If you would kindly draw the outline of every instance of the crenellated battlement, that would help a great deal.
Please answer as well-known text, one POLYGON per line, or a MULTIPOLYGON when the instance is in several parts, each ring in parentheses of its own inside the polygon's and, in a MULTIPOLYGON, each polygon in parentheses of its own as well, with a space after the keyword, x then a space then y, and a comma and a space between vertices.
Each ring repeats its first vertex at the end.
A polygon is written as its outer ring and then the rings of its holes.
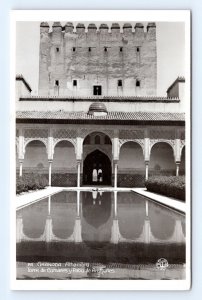
POLYGON ((51 32, 56 31, 64 33, 67 32, 71 32, 77 34, 83 33, 87 34, 93 32, 96 34, 100 34, 104 31, 106 33, 111 34, 115 32, 118 33, 123 34, 127 32, 133 33, 134 35, 140 32, 144 32, 145 37, 150 30, 155 31, 156 27, 156 26, 155 22, 151 22, 149 23, 145 26, 141 23, 136 23, 133 27, 130 23, 126 23, 122 25, 118 23, 113 23, 110 27, 106 24, 105 23, 101 24, 98 28, 94 23, 90 23, 87 27, 82 23, 78 23, 75 27, 72 22, 68 22, 64 25, 63 25, 59 22, 55 22, 51 25, 48 24, 48 22, 42 22, 40 25, 41 31, 44 31, 44 28, 49 28, 48 32, 51 34, 51 32))
POLYGON ((39 74, 39 94, 46 96, 66 96, 79 97, 98 96, 156 96, 157 64, 156 39, 156 23, 125 23, 96 23, 80 23, 74 24, 71 22, 62 23, 56 22, 51 23, 43 22, 40 25, 40 51, 39 74))

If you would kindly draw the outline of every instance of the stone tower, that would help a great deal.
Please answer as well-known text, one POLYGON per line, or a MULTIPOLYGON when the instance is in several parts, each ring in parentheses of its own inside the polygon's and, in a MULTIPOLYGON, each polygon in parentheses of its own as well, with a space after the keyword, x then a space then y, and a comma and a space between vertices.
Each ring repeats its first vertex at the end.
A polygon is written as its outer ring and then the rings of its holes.
POLYGON ((107 24, 101 24, 98 29, 96 24, 89 24, 87 28, 81 22, 74 28, 73 24, 68 21, 63 28, 60 22, 54 22, 51 31, 48 22, 43 22, 40 26, 40 47, 39 70, 39 95, 44 96, 88 97, 97 96, 105 97, 130 96, 156 96, 157 72, 156 31, 156 23, 148 23, 145 31, 142 23, 136 23, 133 30, 132 25, 128 23, 123 25, 122 31, 118 23, 113 23, 110 32, 107 24))

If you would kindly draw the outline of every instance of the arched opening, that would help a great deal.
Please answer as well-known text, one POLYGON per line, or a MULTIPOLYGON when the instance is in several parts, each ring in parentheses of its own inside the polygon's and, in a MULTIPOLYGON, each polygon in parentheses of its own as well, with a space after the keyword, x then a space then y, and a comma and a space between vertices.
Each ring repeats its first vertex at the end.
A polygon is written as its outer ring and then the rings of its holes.
POLYGON ((144 198, 134 193, 129 192, 125 192, 124 195, 124 199, 120 192, 117 196, 118 204, 118 214, 119 226, 119 230, 123 238, 133 240, 139 237, 143 231, 144 221, 145 207, 145 203, 144 198))
POLYGON ((118 186, 123 187, 144 187, 145 166, 144 162, 143 151, 141 147, 138 143, 131 141, 123 144, 120 150, 120 153, 118 165, 118 186))
POLYGON ((84 158, 83 167, 83 175, 82 173, 83 181, 82 179, 83 184, 94 185, 111 185, 112 177, 111 163, 112 155, 112 143, 110 137, 104 133, 95 131, 96 132, 92 132, 86 136, 83 142, 83 160, 84 158), (93 175, 93 169, 94 171, 94 178, 93 175))
POLYGON ((106 135, 104 140, 104 144, 111 144, 111 142, 110 138, 106 135))
POLYGON ((112 145, 110 137, 102 132, 93 132, 89 134, 85 137, 85 138, 83 142, 84 147, 86 145, 112 145))
POLYGON ((163 142, 155 143, 151 150, 149 168, 149 175, 158 175, 175 176, 176 170, 174 156, 172 147, 167 143, 163 142))
POLYGON ((82 240, 87 243, 90 242, 90 246, 92 246, 98 242, 110 242, 111 235, 112 219, 112 211, 111 194, 107 192, 104 192, 104 195, 98 192, 94 195, 90 192, 84 192, 82 199, 82 240))
POLYGON ((48 173, 48 157, 46 147, 44 143, 39 140, 33 140, 27 144, 25 150, 25 154, 23 164, 23 173, 34 173, 41 174, 48 173))
POLYGON ((87 156, 84 161, 83 168, 83 184, 94 185, 111 185, 111 162, 108 156, 99 150, 96 150, 87 155, 87 156))
POLYGON ((51 197, 51 209, 50 214, 52 218, 52 230, 54 235, 59 238, 64 239, 70 237, 72 233, 73 234, 76 216, 76 193, 72 192, 67 193, 66 191, 59 193, 52 196, 51 197))
POLYGON ((55 145, 53 158, 52 167, 52 185, 55 186, 76 186, 77 179, 76 160, 75 150, 73 144, 70 142, 66 140, 62 140, 55 145))
POLYGON ((17 218, 22 217, 23 223, 23 232, 27 237, 32 238, 40 238, 40 237, 43 233, 44 232, 47 214, 47 207, 48 201, 44 199, 44 200, 40 202, 39 206, 35 205, 37 204, 32 204, 25 207, 17 211, 17 218))
POLYGON ((185 145, 182 150, 181 156, 180 171, 180 175, 185 175, 185 145))

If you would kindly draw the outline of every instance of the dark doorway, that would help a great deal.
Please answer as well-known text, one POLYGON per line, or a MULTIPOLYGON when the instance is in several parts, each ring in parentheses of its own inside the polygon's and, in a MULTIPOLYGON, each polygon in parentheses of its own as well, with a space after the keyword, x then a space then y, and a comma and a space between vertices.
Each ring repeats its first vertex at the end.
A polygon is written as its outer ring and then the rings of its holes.
POLYGON ((106 155, 102 152, 98 150, 95 150, 88 155, 84 161, 83 170, 83 184, 94 185, 111 185, 111 162, 107 155, 106 155))
POLYGON ((102 90, 101 85, 95 85, 97 86, 93 86, 93 95, 102 95, 102 90))

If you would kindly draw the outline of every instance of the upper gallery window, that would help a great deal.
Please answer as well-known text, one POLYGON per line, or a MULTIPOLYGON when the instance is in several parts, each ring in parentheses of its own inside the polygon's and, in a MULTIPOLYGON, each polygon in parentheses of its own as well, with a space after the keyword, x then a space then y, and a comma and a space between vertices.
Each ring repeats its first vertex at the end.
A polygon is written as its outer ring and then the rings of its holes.
POLYGON ((97 86, 93 86, 93 95, 101 95, 102 93, 102 87, 99 85, 95 85, 97 86))
POLYGON ((122 80, 118 80, 118 87, 122 87, 122 80))
POLYGON ((59 80, 55 80, 55 86, 59 86, 59 80))

